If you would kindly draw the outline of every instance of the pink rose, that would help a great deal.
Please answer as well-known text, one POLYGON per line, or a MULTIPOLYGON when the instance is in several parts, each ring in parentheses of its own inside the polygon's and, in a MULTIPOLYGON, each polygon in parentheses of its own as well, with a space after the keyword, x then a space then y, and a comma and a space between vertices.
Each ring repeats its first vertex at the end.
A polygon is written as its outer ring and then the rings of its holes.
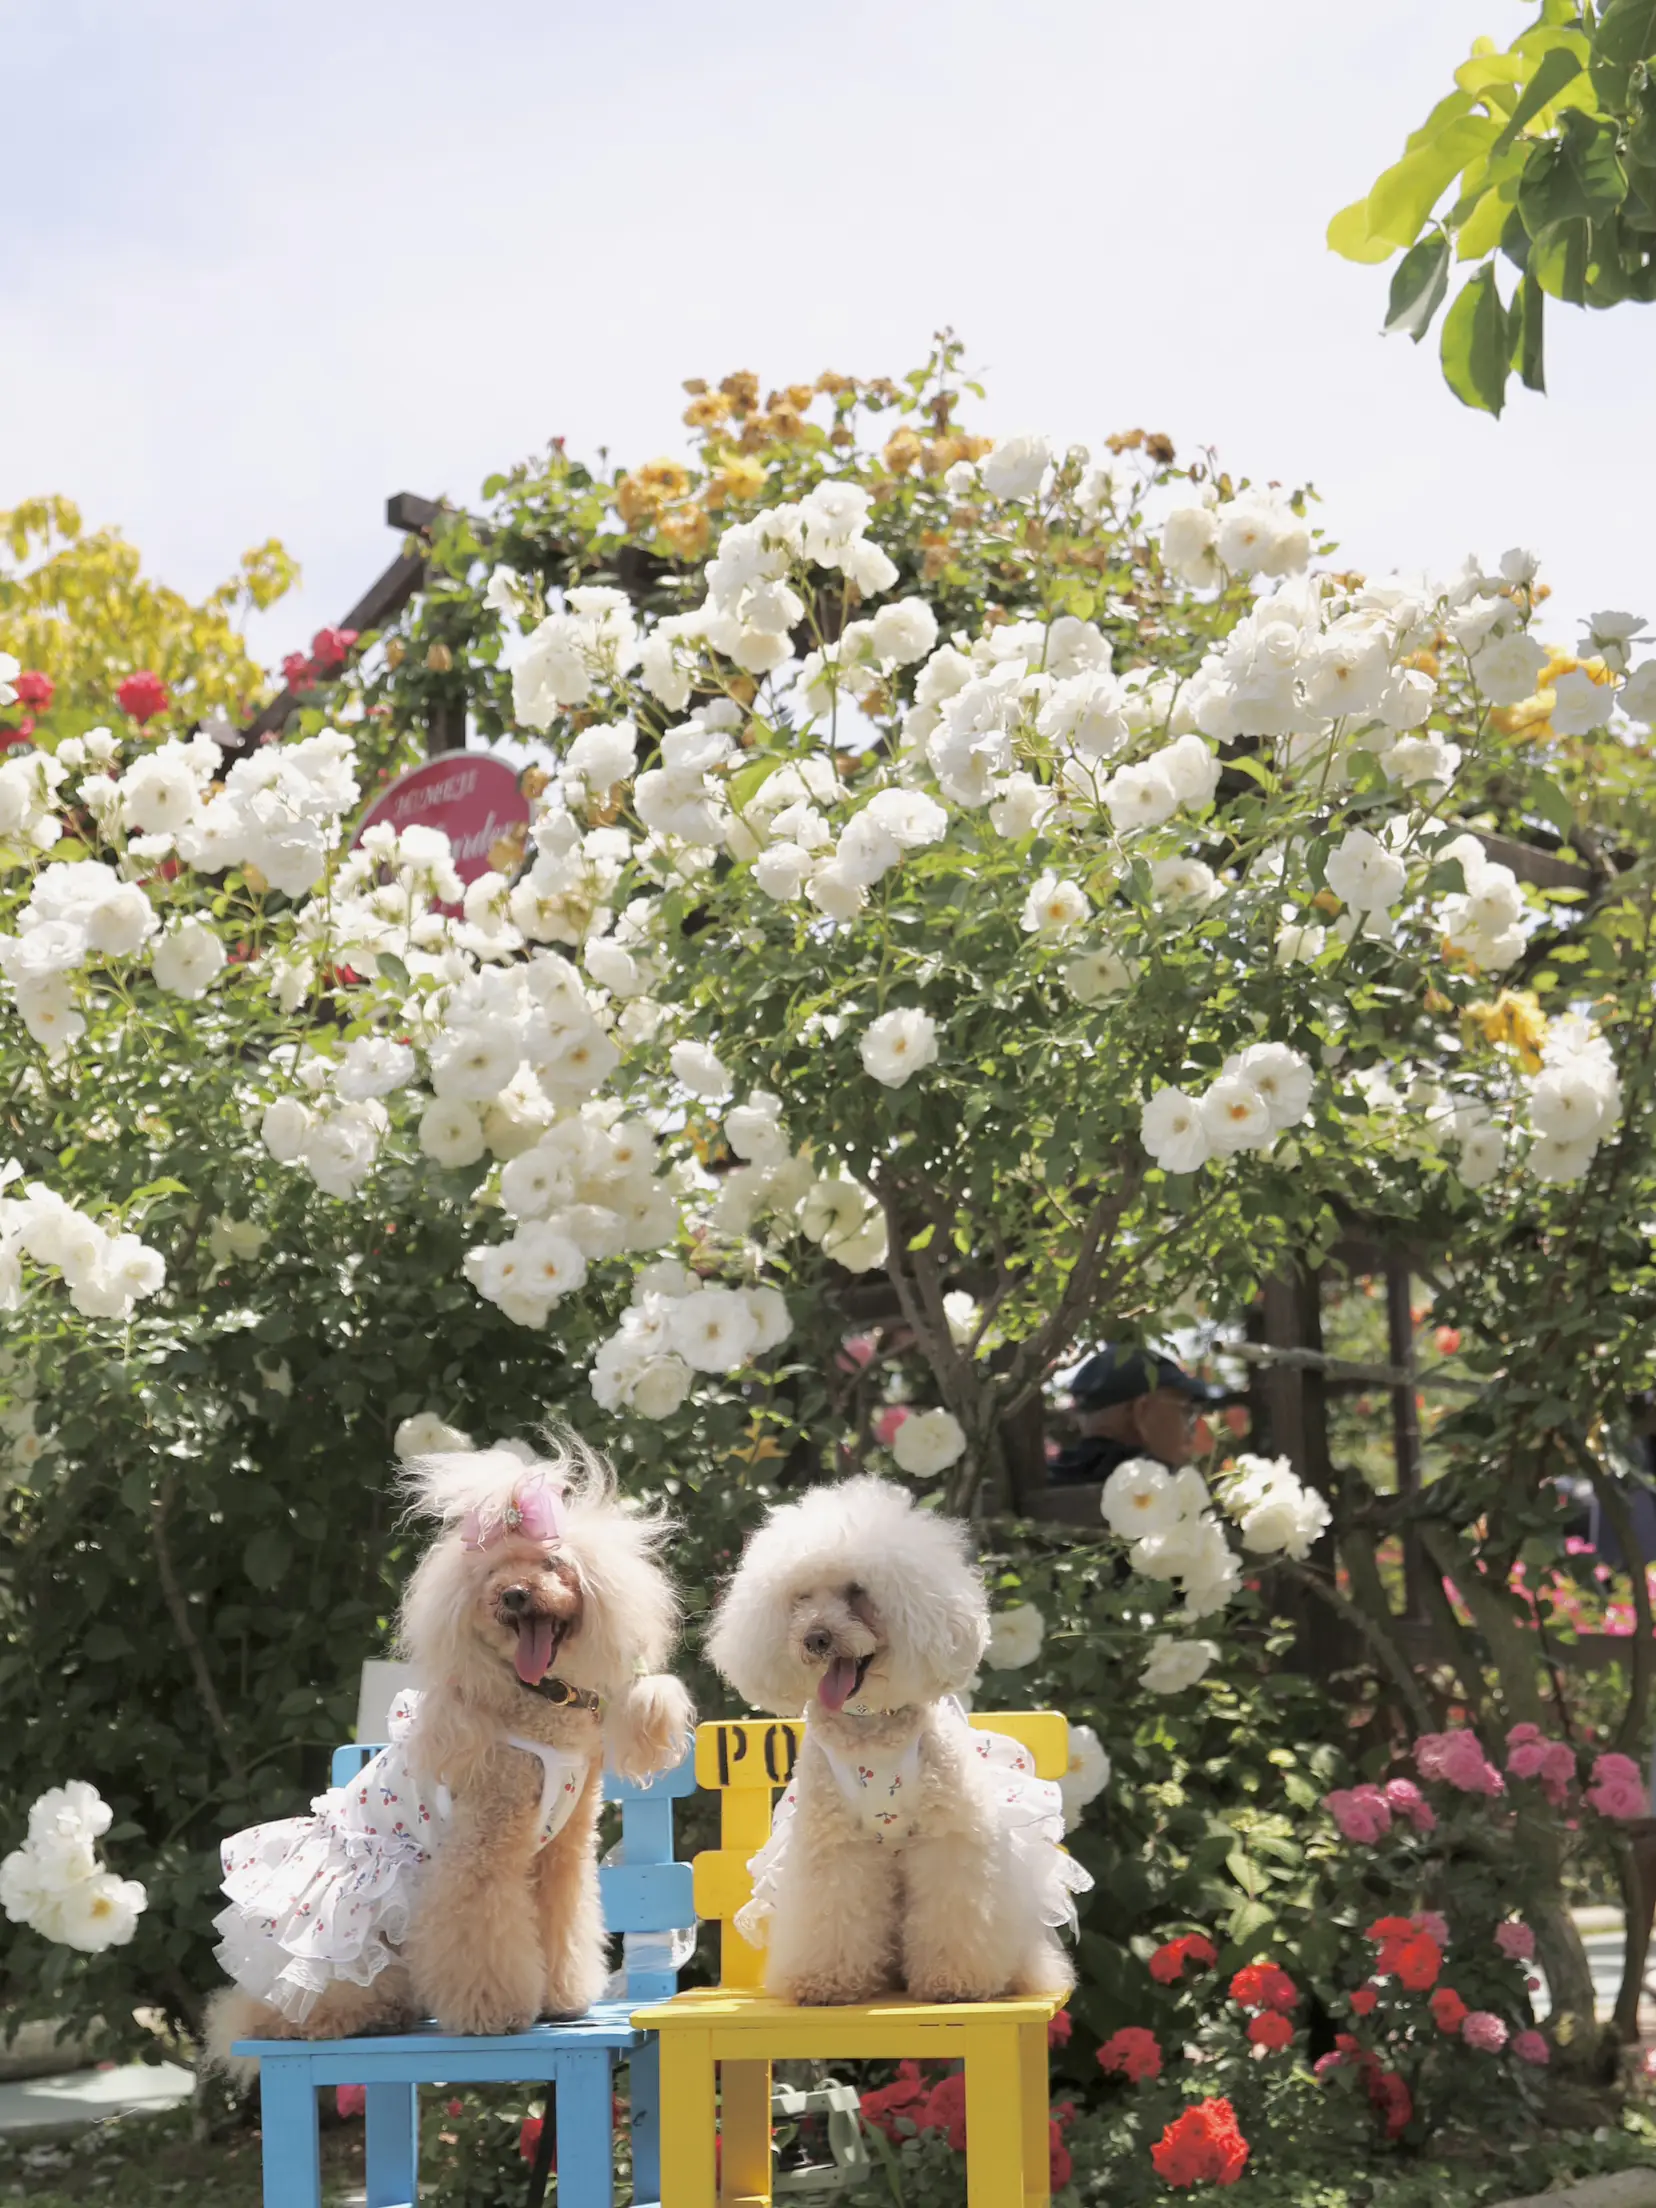
POLYGON ((1550 2062, 1550 2046, 1538 2030, 1528 2029, 1515 2035, 1511 2042, 1512 2052, 1516 2059, 1532 2065, 1543 2066, 1550 2062))
POLYGON ((1324 1797, 1324 1805, 1334 1818, 1343 1836, 1354 1843, 1371 1844, 1379 1839, 1391 1828, 1392 1814, 1384 1795, 1373 1784, 1365 1784, 1353 1789, 1336 1790, 1324 1797))
POLYGON ((1482 2052, 1499 2053, 1508 2041, 1508 2027, 1498 2016, 1486 2011, 1470 2011, 1461 2024, 1461 2036, 1469 2045, 1482 2052))
POLYGON ((1415 1915, 1412 1921, 1417 1928, 1441 1947, 1447 1947, 1449 1938, 1449 1929, 1447 1920, 1443 1913, 1436 1911, 1423 1911, 1415 1915))
POLYGON ((1535 1952, 1535 1936, 1533 1930, 1521 1921, 1502 1922, 1496 1929, 1495 1940, 1501 1953, 1509 1959, 1529 1960, 1535 1952))
POLYGON ((1639 1820, 1651 1813, 1641 1773, 1632 1759, 1620 1753, 1610 1752, 1598 1755, 1593 1765, 1591 1785, 1586 1794, 1587 1803, 1602 1816, 1615 1820, 1639 1820))
POLYGON ((1454 1728, 1442 1733, 1421 1735, 1415 1744, 1415 1760, 1422 1779, 1443 1781, 1461 1791, 1494 1797, 1505 1792, 1504 1780, 1486 1758, 1475 1734, 1467 1728, 1454 1728))
POLYGON ((910 1415, 909 1407, 900 1404, 889 1406, 882 1410, 874 1422, 874 1434, 881 1447, 891 1448, 898 1431, 910 1415))
POLYGON ((1414 1782, 1406 1778, 1395 1778, 1388 1781, 1383 1789, 1385 1801, 1393 1813, 1407 1820, 1417 1832, 1429 1832, 1436 1828, 1436 1815, 1414 1782))
POLYGON ((366 2106, 366 2088, 359 2084, 347 2084, 336 2087, 336 2111, 341 2120, 364 2116, 366 2106))

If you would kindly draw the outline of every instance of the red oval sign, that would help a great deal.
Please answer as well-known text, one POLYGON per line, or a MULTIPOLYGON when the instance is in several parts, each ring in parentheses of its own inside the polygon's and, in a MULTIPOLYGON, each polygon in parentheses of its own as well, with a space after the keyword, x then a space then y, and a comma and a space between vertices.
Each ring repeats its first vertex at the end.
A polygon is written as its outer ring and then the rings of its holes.
POLYGON ((360 822, 352 844, 359 843, 367 828, 384 822, 399 833, 415 824, 439 830, 448 835, 456 872, 468 885, 490 869, 511 876, 521 866, 526 850, 531 807, 515 771, 501 759, 482 752, 454 752, 434 758, 400 777, 376 798, 360 822))

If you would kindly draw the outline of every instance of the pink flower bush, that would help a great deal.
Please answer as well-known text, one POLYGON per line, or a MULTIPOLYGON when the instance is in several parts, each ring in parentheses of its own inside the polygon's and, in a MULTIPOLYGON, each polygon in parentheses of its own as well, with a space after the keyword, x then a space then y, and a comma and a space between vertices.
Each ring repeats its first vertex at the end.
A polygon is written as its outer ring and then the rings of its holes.
POLYGON ((1503 1922, 1496 1928, 1495 1941, 1501 1953, 1511 1960, 1529 1960, 1535 1952, 1535 1936, 1532 1928, 1520 1921, 1503 1922))
POLYGON ((1540 2032, 1532 2028, 1520 2032, 1512 2039, 1511 2048, 1515 2058, 1525 2063, 1543 2067, 1550 2062, 1550 2046, 1540 2032))
POLYGON ((1435 1829, 1438 1818, 1414 1782, 1406 1778, 1394 1778, 1386 1782, 1383 1792, 1386 1804, 1395 1815, 1404 1819, 1418 1832, 1427 1833, 1435 1829))
POLYGON ((1429 1910, 1418 1912, 1412 1920, 1417 1929, 1427 1935, 1441 1948, 1448 1946, 1449 1936, 1448 1920, 1442 1912, 1429 1910))
POLYGON ((1461 2036, 1468 2045, 1482 2052, 1499 2053, 1505 2046, 1509 2037, 1507 2024, 1491 2012, 1473 2010, 1466 2015, 1461 2025, 1461 2036))
POLYGON ((1347 1840, 1360 1844, 1372 1844, 1388 1832, 1392 1823, 1392 1810, 1384 1793, 1373 1784, 1363 1784, 1351 1789, 1336 1789, 1325 1796, 1323 1805, 1333 1817, 1341 1833, 1347 1840))
POLYGON ((1538 1779, 1552 1807, 1562 1806, 1577 1772, 1575 1751, 1566 1742, 1547 1739, 1534 1723, 1527 1721, 1514 1726, 1507 1735, 1507 1774, 1517 1780, 1538 1779))
POLYGON ((1592 1782, 1586 1794, 1587 1803, 1602 1816, 1615 1820, 1637 1820, 1651 1814, 1641 1773, 1633 1759, 1618 1753, 1604 1753, 1596 1758, 1592 1773, 1592 1782))
POLYGON ((1422 1779, 1442 1781, 1458 1790, 1493 1797, 1505 1793, 1504 1779, 1485 1756, 1475 1733, 1465 1728, 1453 1728, 1441 1733, 1419 1735, 1413 1751, 1417 1768, 1422 1779))

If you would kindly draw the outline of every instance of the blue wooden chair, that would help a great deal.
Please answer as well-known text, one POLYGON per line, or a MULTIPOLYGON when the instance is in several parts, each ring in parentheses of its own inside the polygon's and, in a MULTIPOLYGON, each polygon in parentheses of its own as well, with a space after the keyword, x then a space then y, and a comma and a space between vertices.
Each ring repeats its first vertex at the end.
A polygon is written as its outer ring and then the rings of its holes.
MULTIPOLYGON (((431 2084, 543 2083, 555 2098, 561 2208, 610 2208, 613 2196, 613 2084, 619 2060, 629 2061, 634 2199, 640 2208, 660 2200, 659 2043, 629 2022, 633 2010, 672 1998, 678 1984, 667 1935, 695 1922, 691 1865, 673 1861, 673 1801, 696 1789, 694 1762, 690 1756, 643 1788, 604 1773, 603 1798, 622 1806, 622 1860, 599 1869, 607 1928, 623 1935, 626 1998, 602 2004, 574 2023, 538 2025, 525 2033, 492 2037, 451 2037, 430 2026, 413 2032, 322 2041, 250 2040, 237 2043, 235 2053, 258 2059, 261 2070, 264 2208, 321 2208, 317 2091, 325 2087, 360 2083, 366 2092, 366 2189, 368 2208, 418 2208, 418 2087, 431 2084)), ((377 1748, 353 1743, 334 1753, 332 1783, 346 1785, 377 1748)))

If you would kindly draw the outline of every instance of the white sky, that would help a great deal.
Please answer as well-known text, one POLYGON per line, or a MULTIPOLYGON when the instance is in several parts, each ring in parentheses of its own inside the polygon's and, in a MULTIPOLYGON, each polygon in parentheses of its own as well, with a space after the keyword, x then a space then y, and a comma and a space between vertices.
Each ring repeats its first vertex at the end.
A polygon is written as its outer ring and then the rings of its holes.
POLYGON ((990 386, 983 427, 1090 439, 1135 424, 1217 447, 1232 472, 1315 483, 1351 564, 1442 568, 1522 541, 1541 551, 1557 595, 1556 633, 1598 604, 1656 614, 1650 543, 1650 432, 1656 317, 1551 312, 1548 399, 1518 393, 1501 424, 1462 409, 1442 385, 1433 347, 1379 339, 1386 273, 1336 261, 1322 242, 1327 219, 1396 155, 1480 30, 1509 38, 1534 12, 1505 0, 1185 0, 1177 7, 1119 0, 853 0, 793 8, 666 0, 396 0, 1 0, 10 212, 0 251, 0 507, 50 489, 131 534, 159 576, 194 593, 221 579, 245 546, 276 533, 305 566, 304 588, 254 629, 270 661, 340 615, 396 550, 382 504, 398 488, 474 500, 482 478, 558 434, 638 460, 679 447, 680 378, 752 366, 769 384, 837 370, 901 373, 949 320, 990 386))

